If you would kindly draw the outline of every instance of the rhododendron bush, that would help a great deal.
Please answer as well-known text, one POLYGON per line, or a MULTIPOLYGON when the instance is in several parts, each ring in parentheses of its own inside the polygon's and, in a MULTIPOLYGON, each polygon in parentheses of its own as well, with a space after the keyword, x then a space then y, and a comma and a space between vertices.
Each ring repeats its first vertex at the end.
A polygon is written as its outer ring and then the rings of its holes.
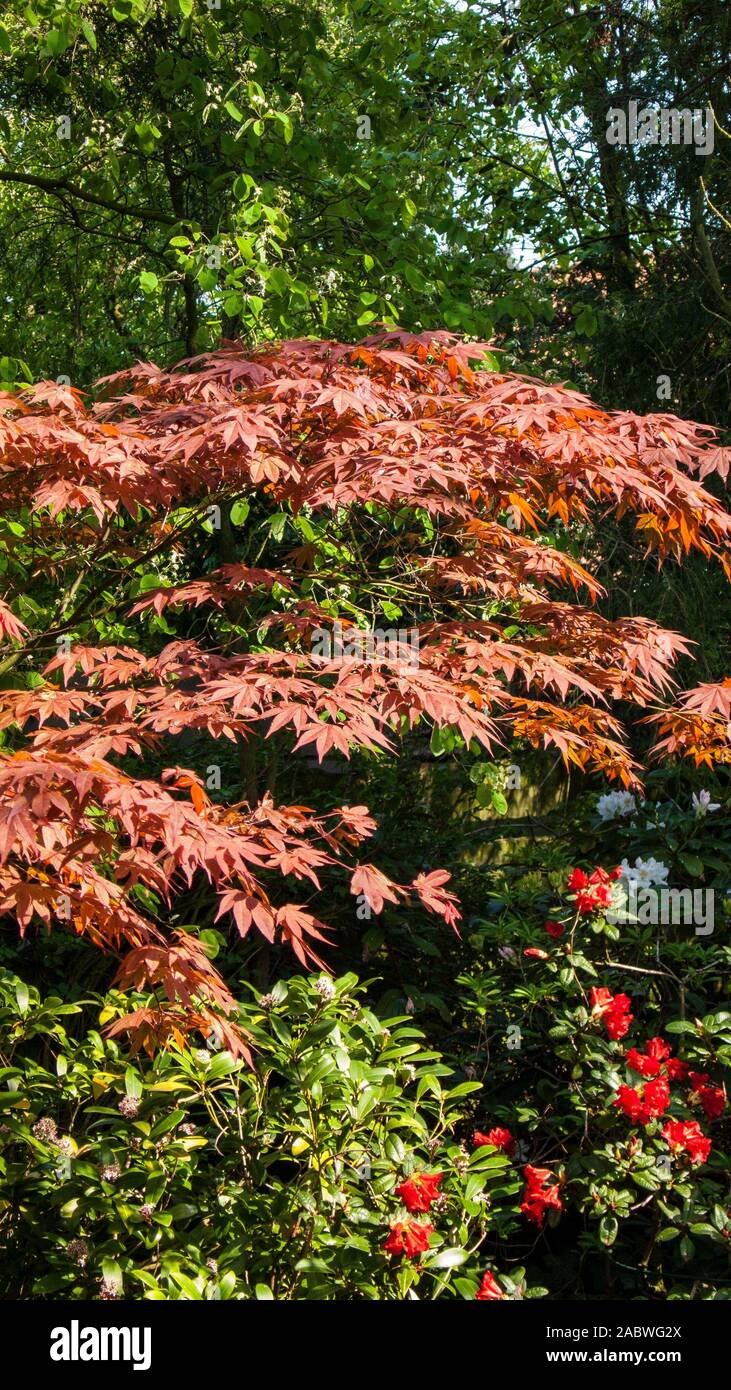
MULTIPOLYGON (((28 1279, 33 1293, 147 1297, 463 1297, 486 1301, 573 1290, 613 1292, 624 1264, 642 1296, 716 1282, 730 1241, 722 1148, 731 1015, 724 1010, 722 911, 708 940, 616 920, 620 885, 721 881, 727 870, 725 799, 697 782, 696 767, 714 786, 731 761, 731 679, 678 691, 676 663, 692 663, 693 639, 636 614, 606 617, 602 543, 608 524, 632 529, 649 565, 676 565, 693 549, 731 576, 731 520, 715 493, 729 461, 711 429, 671 416, 606 411, 575 391, 499 371, 488 345, 440 333, 389 332, 353 345, 302 340, 247 349, 235 343, 167 372, 145 363, 101 382, 91 397, 49 382, 3 396, 0 435, 3 515, 0 813, 0 908, 36 972, 32 1008, 17 953, 9 963, 7 1129, 12 1203, 53 1203, 58 1218, 28 1279), (451 765, 465 785, 504 760, 549 756, 602 792, 532 864, 476 879, 446 831, 454 801, 442 800, 443 835, 427 835, 415 768, 424 755, 451 765), (83 1045, 61 1026, 48 963, 83 960, 100 1027, 83 1045), (25 1034, 51 1037, 56 1069, 15 1056, 25 1034), (647 791, 660 777, 687 779, 685 803, 673 790, 652 820, 647 791), (351 961, 370 963, 366 1006, 352 977, 330 982, 351 961), (414 1011, 435 1018, 436 1048, 409 1021, 414 1011), (397 630, 401 644, 368 646, 359 635, 397 630)), ((10 1230, 23 1266, 24 1218, 10 1230)))

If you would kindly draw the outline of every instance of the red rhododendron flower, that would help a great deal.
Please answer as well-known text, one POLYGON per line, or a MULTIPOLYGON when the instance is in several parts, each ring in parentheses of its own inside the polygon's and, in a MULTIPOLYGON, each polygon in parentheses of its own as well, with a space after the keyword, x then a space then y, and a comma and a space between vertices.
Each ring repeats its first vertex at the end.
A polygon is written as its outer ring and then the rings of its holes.
POLYGON ((525 957, 545 960, 549 958, 547 952, 539 948, 527 948, 522 952, 525 957))
POLYGON ((547 1185, 554 1176, 549 1169, 537 1168, 527 1165, 523 1171, 527 1183, 520 1210, 538 1226, 542 1226, 546 1210, 550 1208, 560 1211, 562 1207, 558 1184, 547 1185))
POLYGON ((621 994, 614 996, 609 995, 609 1003, 602 998, 601 1003, 595 1001, 593 996, 609 994, 606 990, 592 990, 593 1013, 598 1013, 603 1019, 610 1039, 617 1040, 625 1036, 629 1030, 633 1017, 630 1011, 631 1002, 628 996, 621 994))
POLYGON ((414 1213, 428 1211, 433 1201, 440 1195, 439 1187, 443 1174, 441 1172, 434 1174, 414 1173, 395 1189, 396 1195, 400 1197, 409 1212, 414 1213))
POLYGON ((687 1151, 693 1164, 697 1166, 706 1162, 711 1148, 711 1140, 704 1136, 697 1122, 669 1121, 663 1129, 662 1133, 672 1151, 677 1152, 687 1151))
MULTIPOLYGON (((673 1075, 669 1069, 671 1064, 665 1067, 665 1061, 670 1058, 670 1046, 663 1039, 656 1037, 647 1041, 644 1053, 632 1048, 628 1050, 626 1060, 631 1069, 646 1077, 656 1077, 667 1071, 670 1079, 677 1079, 677 1075, 673 1075)), ((685 1063, 680 1067, 686 1067, 685 1063)))
POLYGON ((611 1008, 613 1001, 613 997, 608 989, 601 987, 592 987, 590 991, 590 1000, 593 1014, 601 1016, 607 1009, 611 1008))
POLYGON ((670 1098, 670 1088, 665 1078, 659 1077, 647 1082, 642 1090, 624 1085, 619 1086, 613 1105, 619 1108, 635 1123, 648 1124, 651 1119, 661 1116, 667 1108, 670 1098))
POLYGON ((589 877, 589 884, 601 884, 605 885, 609 883, 610 877, 608 873, 601 867, 596 867, 589 877))
MULTIPOLYGON (((647 1041, 644 1053, 632 1048, 628 1050, 626 1058, 628 1064, 631 1069, 646 1077, 656 1077, 666 1070, 670 1079, 678 1079, 670 1073, 671 1062, 665 1069, 665 1060, 670 1058, 670 1046, 662 1039, 658 1037, 647 1041)), ((687 1068, 687 1064, 681 1064, 681 1067, 687 1068)))
POLYGON ((545 922, 545 930, 552 938, 560 938, 564 933, 565 928, 563 924, 559 922, 550 920, 545 922))
POLYGON ((670 1058, 667 1063, 666 1070, 669 1080, 681 1080, 685 1078, 688 1072, 689 1064, 681 1059, 676 1059, 670 1058))
POLYGON ((615 1041, 621 1040, 628 1032, 632 1021, 632 1015, 618 1014, 608 1014, 605 1020, 605 1024, 609 1038, 615 1041))
POLYGON ((508 1129, 496 1126, 486 1133, 475 1131, 473 1137, 473 1143, 476 1147, 489 1145, 501 1150, 510 1156, 514 1154, 516 1147, 516 1140, 508 1129))
POLYGON ((643 1098, 643 1106, 649 1117, 655 1118, 661 1116, 666 1110, 670 1100, 670 1090, 666 1078, 659 1077, 647 1082, 644 1087, 643 1098))
POLYGON ((724 1111, 726 1102, 725 1093, 722 1087, 707 1084, 709 1080, 708 1074, 689 1071, 689 1078, 691 1089, 689 1095, 690 1104, 700 1102, 707 1120, 711 1121, 719 1117, 724 1111))
POLYGON ((719 1117, 724 1111, 726 1102, 725 1093, 722 1087, 713 1085, 709 1086, 705 1084, 708 1075, 690 1072, 690 1078, 692 1087, 689 1097, 690 1103, 699 1100, 705 1114, 706 1119, 710 1121, 719 1117))
POLYGON ((707 1120, 711 1121, 719 1117, 725 1109, 726 1101, 724 1090, 718 1086, 701 1088, 700 1099, 707 1120))
POLYGON ((578 912, 583 915, 588 915, 611 905, 612 895, 610 884, 615 875, 614 870, 612 874, 597 866, 588 877, 581 869, 574 869, 569 876, 568 883, 569 890, 575 893, 575 905, 578 912))
POLYGON ((505 1297, 505 1293, 501 1288, 490 1271, 486 1271, 484 1275, 479 1289, 475 1296, 476 1300, 488 1301, 501 1299, 505 1297))
POLYGON ((578 912, 582 915, 589 915, 596 911, 598 905, 593 893, 588 893, 580 892, 576 894, 575 905, 578 912))
POLYGON ((425 1252, 429 1247, 429 1235, 434 1231, 434 1227, 429 1223, 421 1223, 416 1221, 402 1222, 398 1221, 392 1226, 388 1237, 382 1248, 389 1254, 403 1254, 408 1258, 412 1258, 416 1255, 425 1252))
POLYGON ((634 1071, 645 1077, 657 1077, 660 1073, 662 1064, 658 1059, 648 1056, 642 1054, 632 1047, 626 1054, 626 1060, 629 1067, 634 1071))
POLYGON ((639 1121, 642 1113, 642 1097, 640 1091, 624 1084, 619 1086, 616 1098, 613 1103, 615 1107, 620 1108, 627 1117, 634 1122, 639 1121))
POLYGON ((554 1176, 552 1172, 549 1168, 537 1168, 531 1165, 526 1165, 524 1169, 524 1177, 531 1188, 535 1186, 539 1187, 554 1176))

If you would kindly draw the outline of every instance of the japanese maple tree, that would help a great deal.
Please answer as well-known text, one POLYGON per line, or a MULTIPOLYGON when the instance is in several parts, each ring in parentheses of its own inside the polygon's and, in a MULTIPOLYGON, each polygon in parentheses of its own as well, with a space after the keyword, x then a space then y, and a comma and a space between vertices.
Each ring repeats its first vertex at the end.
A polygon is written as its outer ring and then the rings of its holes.
POLYGON ((181 926, 175 904, 200 880, 216 895, 214 917, 239 933, 289 943, 301 964, 327 964, 328 916, 310 910, 325 873, 341 870, 374 908, 414 900, 456 928, 460 913, 442 870, 396 884, 363 854, 376 822, 363 805, 326 812, 275 802, 254 752, 274 736, 317 755, 396 754, 407 731, 425 724, 466 748, 496 753, 514 739, 558 750, 566 763, 635 787, 640 774, 612 700, 660 722, 659 752, 729 762, 729 682, 674 698, 673 662, 691 650, 687 639, 639 616, 610 621, 596 610, 604 590, 575 549, 598 517, 631 515, 648 550, 661 562, 697 550, 731 574, 731 518, 703 484, 709 473, 727 474, 729 458, 710 428, 666 415, 643 417, 603 410, 577 392, 497 371, 488 346, 441 332, 413 335, 393 332, 353 345, 305 340, 246 349, 235 343, 167 372, 147 363, 99 383, 93 402, 67 387, 45 382, 1 400, 0 483, 5 516, 0 721, 6 731, 0 766, 0 909, 20 924, 68 925, 119 958, 118 983, 149 993, 149 1005, 112 1025, 147 1047, 197 1028, 239 1053, 247 1049, 232 994, 195 936, 181 926), (312 635, 338 622, 345 633, 396 621, 419 630, 419 666, 388 656, 322 656, 312 635), (242 749, 242 795, 234 804, 211 798, 201 776, 179 764, 181 739, 195 733, 242 749))

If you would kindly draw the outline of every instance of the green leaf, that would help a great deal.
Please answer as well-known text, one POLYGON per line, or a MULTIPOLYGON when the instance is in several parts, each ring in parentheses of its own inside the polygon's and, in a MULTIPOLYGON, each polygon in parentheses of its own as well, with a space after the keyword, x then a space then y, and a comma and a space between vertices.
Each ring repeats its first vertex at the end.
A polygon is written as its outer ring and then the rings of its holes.
POLYGON ((7 1108, 11 1108, 15 1106, 28 1106, 24 1096, 20 1093, 10 1091, 8 1092, 0 1092, 0 1109, 7 1108))
POLYGON ((617 1218, 612 1215, 605 1215, 600 1222, 599 1227, 599 1234, 601 1242, 604 1246, 608 1247, 614 1244, 619 1230, 619 1224, 617 1218))
POLYGON ((402 221, 405 228, 409 227, 415 218, 417 211, 417 207, 411 198, 407 197, 403 200, 402 207, 402 221))
POLYGON ((661 1186, 660 1180, 655 1174, 648 1170, 641 1170, 631 1174, 635 1183, 646 1190, 655 1191, 661 1186))
POLYGON ((53 56, 59 56, 68 48, 70 41, 68 35, 61 30, 51 30, 46 36, 45 44, 47 52, 53 56))
POLYGON ((704 1222, 692 1223, 690 1227, 690 1232, 695 1235, 703 1235, 708 1236, 715 1240, 719 1239, 719 1232, 711 1224, 704 1222))
POLYGON ((142 1079, 133 1067, 127 1067, 125 1074, 125 1090, 128 1097, 138 1099, 142 1096, 143 1090, 143 1086, 142 1079))
POLYGON ((437 1076, 432 1073, 427 1073, 421 1077, 418 1083, 416 1093, 417 1103, 427 1091, 439 1098, 442 1094, 442 1088, 437 1076))
POLYGON ((165 586, 161 582, 160 576, 154 572, 148 572, 139 578, 138 585, 138 592, 142 593, 165 586))
POLYGON ((292 121, 288 114, 284 113, 276 113, 276 119, 282 124, 285 143, 289 144, 293 137, 294 130, 292 121))
POLYGON ((159 280, 157 274, 147 271, 143 271, 139 277, 139 283, 144 293, 149 294, 154 293, 157 289, 159 285, 159 280))
POLYGON ((727 1010, 721 1010, 704 1016, 701 1021, 705 1031, 714 1033, 726 1030, 731 1022, 731 1013, 727 1010))
POLYGON ((150 1132, 150 1138, 153 1142, 177 1126, 181 1121, 185 1119, 185 1111, 178 1109, 164 1117, 154 1125, 150 1132))
POLYGON ((201 1301, 203 1296, 200 1290, 193 1281, 179 1270, 171 1270, 171 1277, 181 1290, 190 1300, 197 1301, 201 1301))
POLYGON ((678 857, 683 866, 692 877, 698 877, 702 875, 704 871, 704 864, 697 856, 686 852, 679 852, 678 857))

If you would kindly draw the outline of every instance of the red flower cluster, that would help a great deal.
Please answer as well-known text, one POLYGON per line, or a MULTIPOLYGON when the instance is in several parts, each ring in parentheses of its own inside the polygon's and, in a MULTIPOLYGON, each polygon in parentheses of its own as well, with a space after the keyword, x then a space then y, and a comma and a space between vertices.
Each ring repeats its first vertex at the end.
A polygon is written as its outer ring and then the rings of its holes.
POLYGON ((646 1043, 644 1053, 632 1048, 628 1050, 626 1059, 629 1067, 644 1077, 657 1077, 664 1074, 671 1081, 689 1078, 691 1089, 688 1099, 691 1104, 699 1101, 708 1122, 718 1118, 725 1109, 726 1099, 723 1087, 708 1084, 709 1078, 708 1074, 689 1071, 689 1063, 670 1057, 670 1046, 660 1038, 653 1038, 646 1043))
POLYGON ((516 1146, 516 1141, 508 1129, 496 1126, 486 1133, 475 1130, 473 1137, 473 1146, 478 1147, 488 1145, 492 1146, 504 1152, 511 1157, 515 1154, 516 1146))
POLYGON ((669 1058, 666 1065, 666 1073, 669 1080, 674 1080, 679 1081, 684 1079, 688 1072, 689 1064, 677 1058, 669 1058))
MULTIPOLYGON (((404 1255, 408 1260, 429 1250, 429 1237, 435 1229, 430 1222, 408 1221, 397 1221, 391 1227, 383 1246, 385 1252, 395 1255, 404 1255)), ((395 1192, 410 1213, 426 1213, 437 1198, 441 1196, 440 1185, 444 1174, 440 1172, 430 1174, 415 1172, 396 1187, 395 1192)), ((486 1135, 476 1131, 474 1137, 475 1145, 488 1144, 511 1154, 515 1151, 516 1141, 507 1129, 495 1126, 486 1135)), ((475 1296, 477 1300, 492 1300, 503 1299, 506 1295, 491 1273, 487 1270, 475 1296)))
POLYGON ((475 1299, 485 1301, 503 1299, 506 1295, 489 1270, 484 1275, 478 1291, 475 1296, 475 1299))
POLYGON ((416 1255, 427 1251, 429 1247, 429 1235, 434 1232, 434 1227, 429 1223, 422 1223, 415 1221, 403 1222, 399 1221, 392 1226, 388 1237, 383 1247, 386 1252, 394 1255, 403 1254, 408 1258, 412 1258, 416 1255))
POLYGON ((722 1086, 708 1086, 709 1076, 705 1074, 690 1072, 689 1079, 692 1086, 688 1101, 692 1104, 697 1099, 700 1103, 709 1122, 719 1117, 724 1112, 726 1101, 725 1094, 722 1086))
POLYGON ((621 877, 622 869, 618 866, 609 873, 601 867, 596 867, 589 876, 582 869, 574 868, 569 875, 567 885, 569 891, 575 894, 575 906, 580 915, 588 915, 612 905, 612 896, 610 884, 621 877))
POLYGON ((661 1038, 657 1037, 649 1040, 645 1045, 644 1053, 632 1048, 628 1050, 626 1059, 629 1067, 644 1077, 654 1077, 665 1074, 670 1081, 683 1079, 688 1071, 688 1063, 672 1057, 670 1045, 661 1038))
POLYGON ((641 1090, 625 1085, 620 1086, 613 1104, 620 1109, 635 1123, 646 1125, 654 1118, 658 1118, 664 1114, 670 1102, 670 1089, 667 1081, 663 1076, 647 1081, 641 1090))
POLYGON ((443 1176, 442 1171, 434 1174, 414 1173, 396 1188, 395 1191, 411 1214, 428 1212, 433 1201, 440 1196, 439 1185, 443 1176))
POLYGON ((662 1133, 672 1152, 679 1153, 686 1151, 689 1155, 694 1166, 700 1165, 706 1162, 711 1148, 711 1140, 702 1134, 699 1124, 695 1121, 684 1122, 671 1120, 664 1127, 662 1133))
POLYGON ((537 1168, 527 1165, 524 1170, 527 1185, 520 1209, 528 1218, 540 1227, 543 1223, 546 1210, 552 1208, 558 1211, 562 1210, 558 1184, 546 1185, 554 1177, 549 1169, 537 1168))
POLYGON ((621 1039, 629 1030, 633 1017, 630 1011, 631 1002, 628 996, 624 994, 612 995, 608 989, 602 987, 590 989, 590 1000, 592 1008, 592 1016, 601 1018, 604 1022, 610 1039, 615 1040, 621 1039))
MULTIPOLYGON (((620 1086, 613 1104, 622 1110, 632 1122, 647 1125, 651 1119, 663 1116, 670 1102, 670 1082, 688 1079, 691 1087, 688 1098, 690 1103, 700 1102, 708 1121, 718 1118, 725 1108, 725 1094, 722 1087, 709 1084, 708 1074, 689 1071, 689 1063, 672 1057, 670 1045, 661 1038, 655 1037, 646 1042, 644 1051, 632 1048, 627 1051, 627 1064, 632 1070, 649 1079, 641 1089, 625 1085, 620 1086)), ((698 1165, 706 1161, 711 1148, 711 1140, 704 1135, 696 1121, 667 1120, 662 1133, 673 1153, 687 1152, 693 1164, 698 1165)), ((592 991, 593 996, 603 991, 592 991)))
MULTIPOLYGON (((441 1195, 439 1186, 443 1176, 442 1171, 430 1174, 416 1172, 404 1180, 394 1191, 400 1198, 410 1214, 428 1212, 433 1202, 441 1195)), ((435 1228, 430 1224, 413 1221, 397 1221, 392 1226, 383 1247, 386 1252, 393 1254, 404 1254, 408 1259, 429 1249, 429 1236, 435 1228)))

